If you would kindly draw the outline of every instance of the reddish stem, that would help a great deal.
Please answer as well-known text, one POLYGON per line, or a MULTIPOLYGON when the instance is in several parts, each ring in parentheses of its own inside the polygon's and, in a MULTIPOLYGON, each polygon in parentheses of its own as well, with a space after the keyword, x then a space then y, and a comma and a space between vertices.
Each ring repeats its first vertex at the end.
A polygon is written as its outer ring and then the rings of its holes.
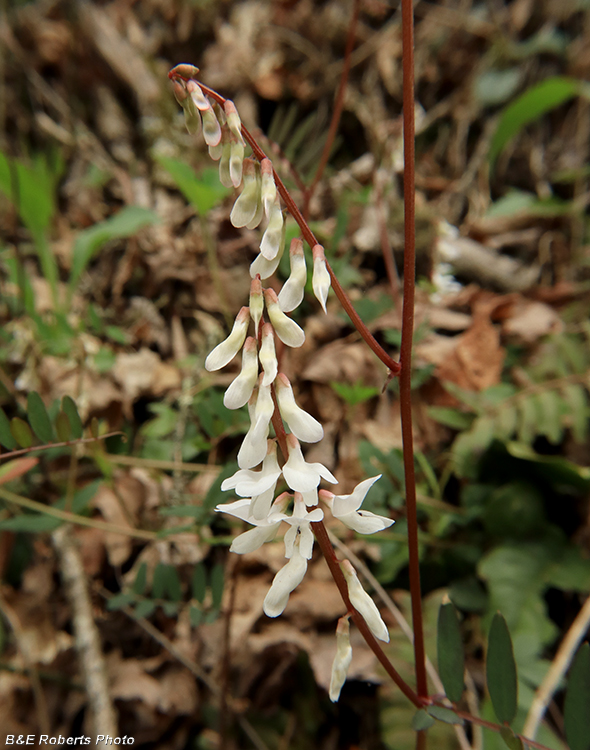
POLYGON ((344 104, 345 93, 351 65, 351 57, 355 39, 360 6, 360 0, 354 0, 352 14, 349 25, 342 72, 328 133, 319 164, 311 184, 304 192, 304 203, 303 214, 306 220, 309 216, 309 206, 315 189, 323 174, 329 158, 339 125, 344 104))
POLYGON ((399 378, 401 419, 405 478, 409 557, 409 574, 413 621, 415 665, 418 695, 425 697, 428 693, 426 671, 421 595, 415 472, 414 465, 411 382, 415 284, 415 198, 414 51, 413 5, 411 0, 402 0, 403 121, 404 151, 404 234, 405 238, 404 261, 404 284, 401 348, 400 353, 401 370, 399 378))
MULTIPOLYGON (((393 376, 400 372, 400 364, 391 357, 375 339, 355 310, 350 299, 336 278, 332 269, 326 260, 326 266, 331 278, 332 287, 342 306, 350 318, 355 327, 367 344, 376 355, 388 368, 393 376)), ((311 248, 319 243, 279 176, 273 168, 273 174, 277 189, 289 212, 299 226, 304 238, 311 248)), ((242 124, 242 132, 243 136, 250 146, 255 157, 260 161, 268 157, 248 130, 242 124)), ((206 95, 223 106, 226 99, 199 81, 199 85, 206 95)))

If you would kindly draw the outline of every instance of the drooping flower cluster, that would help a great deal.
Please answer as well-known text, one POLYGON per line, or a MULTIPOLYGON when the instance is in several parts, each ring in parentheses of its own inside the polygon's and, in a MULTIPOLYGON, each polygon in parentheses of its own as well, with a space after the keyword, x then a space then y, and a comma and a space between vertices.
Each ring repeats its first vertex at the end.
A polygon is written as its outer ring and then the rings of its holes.
MULTIPOLYGON (((302 347, 306 333, 288 315, 303 301, 307 270, 302 240, 294 238, 290 247, 290 275, 277 296, 273 289, 264 289, 261 282, 275 273, 285 248, 285 217, 276 186, 271 160, 244 158, 245 146, 240 119, 233 102, 213 103, 194 79, 199 69, 183 64, 170 71, 176 98, 183 107, 189 133, 202 130, 212 158, 219 161, 220 180, 224 185, 242 188, 229 217, 235 227, 257 228, 266 219, 258 255, 249 269, 252 277, 249 304, 239 311, 229 336, 209 353, 204 366, 211 372, 225 367, 242 350, 241 370, 225 392, 224 405, 231 410, 247 405, 251 423, 237 455, 239 470, 222 483, 222 490, 232 491, 239 499, 215 508, 253 526, 235 538, 230 549, 239 554, 251 552, 274 538, 283 523, 288 527, 284 537, 286 564, 278 571, 264 600, 263 611, 272 618, 282 614, 291 593, 303 579, 313 550, 314 536, 311 525, 322 521, 321 499, 339 521, 356 532, 370 535, 391 525, 393 520, 359 509, 369 489, 379 476, 362 481, 349 496, 318 489, 322 479, 335 485, 338 481, 324 465, 305 460, 300 443, 316 443, 324 437, 323 425, 297 404, 291 383, 280 371, 275 349, 275 336, 288 347, 302 347), (286 462, 280 466, 277 456, 277 440, 269 436, 273 420, 280 420, 288 429, 286 462), (274 497, 280 481, 287 489, 274 497), (254 335, 249 335, 251 323, 254 335)), ((388 631, 372 599, 364 591, 350 563, 344 562, 342 568, 349 590, 350 599, 377 639, 389 640, 388 631)), ((337 632, 338 645, 329 697, 337 701, 351 657, 347 623, 342 619, 337 632)), ((312 247, 313 268, 312 288, 324 311, 331 282, 322 245, 312 247)))

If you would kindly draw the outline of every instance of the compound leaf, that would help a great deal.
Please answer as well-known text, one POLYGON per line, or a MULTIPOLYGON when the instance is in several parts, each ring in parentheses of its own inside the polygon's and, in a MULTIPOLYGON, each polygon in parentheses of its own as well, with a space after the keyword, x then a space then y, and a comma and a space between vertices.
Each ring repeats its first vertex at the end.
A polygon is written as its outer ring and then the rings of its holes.
POLYGON ((459 623, 454 606, 450 603, 441 604, 438 617, 437 648, 439 673, 447 696, 452 702, 458 702, 461 698, 464 686, 464 653, 459 623))

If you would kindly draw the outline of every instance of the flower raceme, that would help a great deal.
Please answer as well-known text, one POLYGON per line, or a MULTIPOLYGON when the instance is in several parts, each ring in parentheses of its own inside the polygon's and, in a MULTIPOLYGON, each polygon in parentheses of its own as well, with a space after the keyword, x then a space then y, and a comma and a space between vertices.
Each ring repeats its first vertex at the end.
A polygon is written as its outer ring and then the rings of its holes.
MULTIPOLYGON (((271 288, 263 288, 262 281, 275 274, 284 251, 286 230, 285 211, 281 204, 270 159, 245 158, 245 138, 252 142, 233 103, 204 88, 197 81, 198 67, 183 63, 169 71, 175 97, 183 109, 189 133, 202 132, 211 157, 219 162, 220 180, 225 187, 242 188, 229 215, 234 227, 253 229, 265 222, 257 256, 250 267, 251 283, 249 303, 238 312, 230 334, 210 352, 205 361, 207 371, 221 370, 242 351, 241 370, 224 393, 224 405, 231 410, 247 405, 251 423, 237 454, 239 470, 221 484, 222 491, 233 491, 239 499, 215 508, 253 527, 235 537, 229 550, 241 554, 253 552, 266 542, 274 539, 283 523, 287 528, 284 538, 286 564, 276 573, 262 607, 270 618, 282 614, 292 592, 302 581, 313 553, 314 538, 312 523, 321 523, 325 513, 318 503, 322 500, 335 518, 359 534, 373 534, 390 526, 394 520, 360 509, 367 493, 379 476, 364 480, 348 495, 337 495, 319 487, 322 480, 337 485, 337 480, 324 464, 306 461, 300 443, 316 443, 324 437, 323 425, 298 405, 290 380, 280 370, 275 344, 277 338, 287 347, 299 348, 305 343, 305 332, 288 314, 297 308, 304 299, 307 271, 303 242, 297 238, 290 241, 290 275, 278 294, 271 288), (271 424, 284 423, 288 431, 284 440, 285 462, 281 468, 277 455, 277 440, 269 437, 271 424), (288 487, 275 498, 278 483, 288 487), (248 335, 252 322, 255 335, 248 335)), ((348 560, 341 564, 351 602, 377 638, 389 640, 387 629, 373 601, 364 590, 348 560)), ((347 618, 341 618, 337 631, 337 649, 330 688, 330 698, 337 701, 351 658, 347 618)), ((312 290, 325 312, 330 284, 323 246, 316 244, 312 249, 312 290)))

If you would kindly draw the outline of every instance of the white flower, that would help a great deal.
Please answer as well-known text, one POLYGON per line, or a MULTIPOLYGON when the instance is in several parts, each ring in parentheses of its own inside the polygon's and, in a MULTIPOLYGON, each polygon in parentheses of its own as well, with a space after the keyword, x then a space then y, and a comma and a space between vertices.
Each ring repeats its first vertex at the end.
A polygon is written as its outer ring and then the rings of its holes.
POLYGON ((233 540, 230 551, 240 554, 252 552, 261 547, 266 542, 274 539, 282 521, 286 518, 284 511, 290 500, 290 496, 284 493, 275 500, 269 515, 262 519, 255 519, 250 515, 250 499, 242 499, 232 503, 218 505, 214 510, 232 515, 251 524, 255 527, 239 535, 233 540))
POLYGON ((312 249, 314 264, 312 282, 314 294, 322 306, 324 312, 327 312, 326 303, 331 283, 330 276, 326 266, 324 248, 318 244, 312 249))
POLYGON ((260 278, 254 277, 251 283, 249 302, 250 314, 255 326, 255 334, 258 339, 258 333, 259 323, 262 317, 264 306, 264 299, 262 291, 262 286, 260 278))
POLYGON ((272 440, 267 440, 267 453, 262 463, 262 467, 260 471, 255 471, 248 469, 240 469, 233 475, 224 480, 221 485, 222 492, 233 488, 238 496, 251 498, 266 492, 270 489, 274 490, 279 477, 281 474, 281 470, 278 464, 276 443, 272 440))
POLYGON ((324 515, 320 508, 316 508, 308 513, 303 498, 299 492, 295 492, 294 499, 294 506, 292 516, 284 519, 291 527, 286 533, 284 538, 285 548, 285 557, 290 558, 293 556, 296 543, 299 547, 300 552, 306 559, 311 559, 313 549, 314 537, 313 533, 310 527, 311 522, 317 522, 322 520, 324 515))
POLYGON ((278 197, 271 208, 268 226, 263 235, 260 246, 260 252, 268 261, 272 261, 278 254, 283 244, 284 246, 284 239, 283 235, 285 226, 283 213, 281 209, 278 197))
POLYGON ((270 217, 273 206, 274 206, 277 193, 276 185, 274 179, 272 162, 267 157, 260 162, 262 184, 261 185, 261 194, 265 212, 267 217, 270 217))
POLYGON ((311 443, 320 441, 324 435, 324 431, 322 426, 318 421, 296 404, 295 399, 291 385, 287 377, 281 373, 278 377, 276 383, 276 391, 281 415, 286 422, 292 433, 301 441, 311 443))
POLYGON ((209 147, 215 147, 221 142, 221 127, 212 106, 208 110, 201 111, 201 115, 203 124, 203 136, 206 143, 209 147))
POLYGON ((262 207, 260 193, 260 177, 256 162, 251 159, 245 159, 243 163, 243 189, 232 209, 230 216, 230 220, 233 226, 238 228, 246 226, 253 229, 259 223, 261 216, 255 225, 251 226, 252 222, 256 221, 258 214, 262 212, 262 207))
POLYGON ((265 386, 270 385, 274 382, 278 371, 278 364, 275 350, 274 337, 274 330, 271 324, 265 323, 262 328, 262 341, 259 358, 264 371, 264 376, 262 382, 265 386))
POLYGON ((379 475, 365 480, 357 485, 351 495, 338 496, 324 490, 320 490, 320 496, 330 505, 333 516, 337 518, 349 528, 362 534, 372 534, 389 527, 394 523, 393 519, 377 515, 369 511, 359 509, 369 489, 382 476, 379 475))
POLYGON ((224 110, 228 127, 239 143, 244 147, 244 142, 241 130, 241 121, 234 103, 230 100, 226 100, 224 104, 224 110))
POLYGON ((201 112, 206 111, 211 109, 211 104, 209 100, 205 95, 199 85, 193 80, 189 80, 186 85, 187 92, 188 92, 195 107, 201 112))
POLYGON ((290 593, 295 589, 304 578, 307 568, 307 558, 300 553, 299 546, 295 546, 292 557, 288 561, 285 566, 278 571, 264 600, 263 609, 266 615, 270 617, 277 617, 283 612, 288 602, 290 593))
POLYGON ((231 188, 233 184, 230 173, 230 167, 231 145, 229 141, 224 139, 222 142, 222 150, 219 162, 219 178, 221 183, 224 187, 231 188))
POLYGON ((237 458, 238 464, 241 469, 251 469, 263 460, 267 451, 267 440, 271 418, 274 411, 274 403, 272 398, 270 386, 264 386, 260 382, 254 414, 254 418, 241 446, 237 458))
POLYGON ((278 266, 284 250, 284 237, 278 254, 272 261, 267 260, 260 252, 250 266, 250 274, 252 278, 258 275, 264 280, 270 277, 276 270, 278 266))
POLYGON ((294 348, 301 347, 305 340, 305 335, 303 330, 299 327, 297 323, 287 316, 283 312, 280 308, 277 295, 271 288, 264 291, 265 301, 269 317, 280 340, 288 346, 294 348))
POLYGON ((302 301, 304 296, 304 290, 307 279, 307 272, 303 248, 303 244, 300 239, 296 238, 292 240, 290 248, 290 274, 288 279, 279 292, 278 299, 282 312, 290 312, 298 307, 302 301))
POLYGON ((230 136, 230 154, 229 171, 231 183, 233 187, 238 188, 242 181, 244 154, 244 145, 230 136))
POLYGON ((347 584, 350 601, 355 608, 364 619, 367 625, 375 637, 385 642, 389 642, 390 639, 387 627, 382 619, 378 609, 373 600, 364 590, 351 563, 345 559, 341 564, 342 571, 346 580, 347 584))
POLYGON ((283 475, 289 487, 297 492, 306 493, 310 492, 316 489, 322 478, 331 483, 337 484, 336 478, 332 475, 330 471, 320 463, 307 463, 303 457, 299 443, 296 437, 292 434, 286 436, 289 452, 289 456, 287 461, 283 467, 283 475))
POLYGON ((250 319, 249 308, 244 305, 237 315, 231 332, 227 338, 212 350, 205 360, 205 368, 209 371, 215 371, 222 368, 232 360, 241 348, 245 340, 250 319))
POLYGON ((249 400, 252 394, 258 378, 258 360, 256 344, 256 340, 252 337, 248 337, 245 342, 242 351, 242 365, 240 374, 235 378, 225 392, 223 401, 226 408, 231 409, 238 409, 245 405, 249 400))
POLYGON ((337 648, 335 658, 333 663, 329 691, 329 697, 332 702, 337 702, 339 698, 341 690, 346 680, 347 674, 352 658, 352 650, 349 635, 349 628, 348 615, 339 619, 336 631, 336 641, 337 648))

